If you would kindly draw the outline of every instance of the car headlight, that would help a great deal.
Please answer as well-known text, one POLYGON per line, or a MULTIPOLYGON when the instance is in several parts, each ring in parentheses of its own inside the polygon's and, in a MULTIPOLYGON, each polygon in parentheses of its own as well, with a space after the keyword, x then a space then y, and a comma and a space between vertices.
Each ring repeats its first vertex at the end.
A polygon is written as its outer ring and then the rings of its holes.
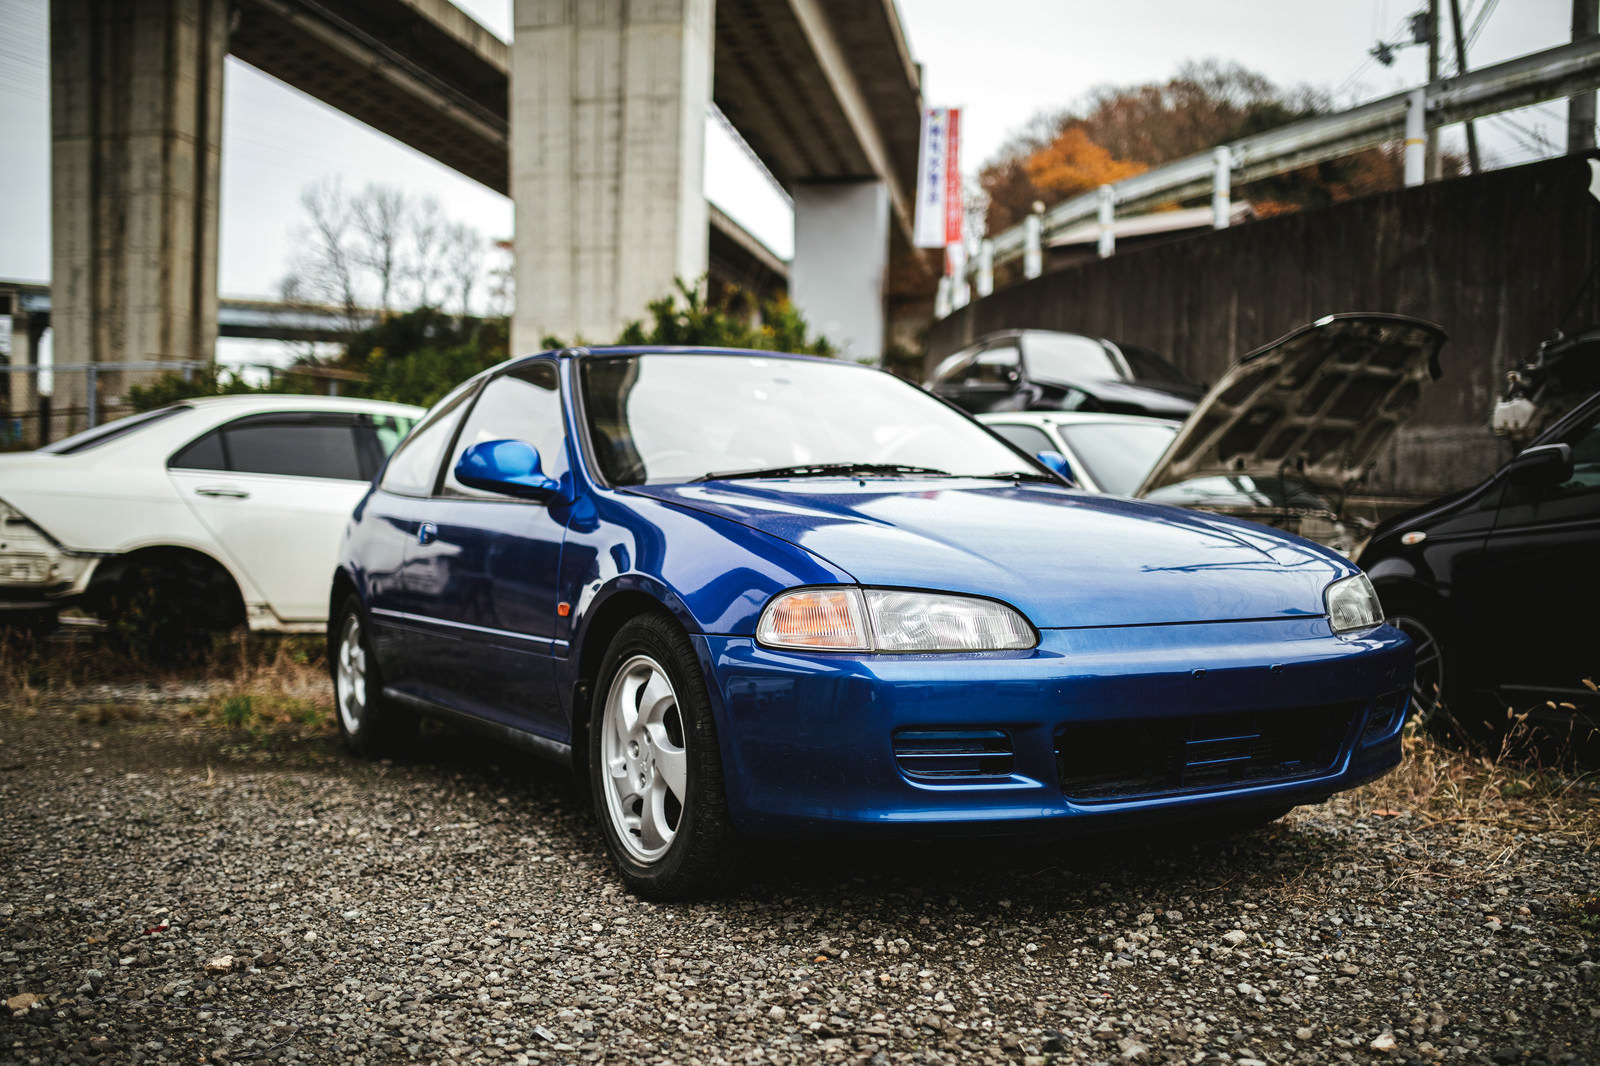
POLYGON ((1384 616, 1379 599, 1370 581, 1364 572, 1332 583, 1325 589, 1325 601, 1332 630, 1337 633, 1373 626, 1383 622, 1384 616))
POLYGON ((952 594, 849 587, 792 589, 771 599, 757 625, 757 641, 768 647, 808 650, 873 652, 944 652, 1032 649, 1038 642, 1033 628, 1015 609, 996 601, 952 594))

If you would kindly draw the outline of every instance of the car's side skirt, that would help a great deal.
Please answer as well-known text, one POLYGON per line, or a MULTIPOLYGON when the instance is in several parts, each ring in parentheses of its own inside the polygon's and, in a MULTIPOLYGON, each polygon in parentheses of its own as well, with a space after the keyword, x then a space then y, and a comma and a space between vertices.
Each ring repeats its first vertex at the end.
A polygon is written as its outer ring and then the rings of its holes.
POLYGON ((500 723, 493 722, 450 706, 385 685, 383 692, 385 698, 424 714, 447 718, 538 755, 571 764, 572 748, 570 744, 500 723))

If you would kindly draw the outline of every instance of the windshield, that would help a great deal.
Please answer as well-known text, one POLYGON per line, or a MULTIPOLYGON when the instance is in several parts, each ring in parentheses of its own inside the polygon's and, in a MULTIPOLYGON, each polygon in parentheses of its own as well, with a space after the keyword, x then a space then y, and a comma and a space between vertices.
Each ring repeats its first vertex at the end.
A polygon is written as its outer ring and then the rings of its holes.
POLYGON ((925 392, 891 375, 855 364, 740 355, 663 353, 634 356, 595 356, 581 361, 582 398, 589 432, 602 473, 611 484, 682 483, 714 473, 869 464, 977 476, 1038 470, 990 434, 925 392))
POLYGON ((1058 425, 1057 430, 1074 455, 1080 460, 1093 480, 1106 493, 1127 496, 1133 493, 1171 442, 1177 430, 1177 425, 1154 421, 1143 423, 1090 423, 1075 425, 1058 425))
POLYGON ((1194 382, 1164 358, 1151 350, 1127 344, 1118 344, 1118 348, 1129 367, 1134 379, 1140 381, 1193 386, 1194 382))
POLYGON ((1096 339, 1069 333, 1030 331, 1024 335, 1023 348, 1028 376, 1034 380, 1068 383, 1087 380, 1127 379, 1128 375, 1106 346, 1096 339))

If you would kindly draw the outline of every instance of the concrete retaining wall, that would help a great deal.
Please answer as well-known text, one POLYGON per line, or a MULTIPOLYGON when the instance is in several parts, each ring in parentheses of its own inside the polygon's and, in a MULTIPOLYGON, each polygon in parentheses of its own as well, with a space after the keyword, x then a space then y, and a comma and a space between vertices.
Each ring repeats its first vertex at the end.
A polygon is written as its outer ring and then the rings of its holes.
POLYGON ((1472 484, 1503 462, 1510 450, 1488 429, 1488 417, 1506 370, 1562 325, 1569 332, 1600 323, 1600 281, 1578 293, 1600 256, 1600 204, 1587 192, 1591 172, 1585 159, 1565 158, 1388 193, 1317 210, 1281 216, 1073 267, 1001 290, 934 324, 929 335, 928 366, 984 333, 1003 328, 1049 328, 1109 337, 1159 350, 1201 380, 1213 381, 1239 356, 1323 315, 1343 311, 1392 311, 1437 321, 1451 334, 1440 358, 1445 374, 1429 391, 1416 415, 1378 459, 1365 490, 1378 495, 1428 497, 1472 484))

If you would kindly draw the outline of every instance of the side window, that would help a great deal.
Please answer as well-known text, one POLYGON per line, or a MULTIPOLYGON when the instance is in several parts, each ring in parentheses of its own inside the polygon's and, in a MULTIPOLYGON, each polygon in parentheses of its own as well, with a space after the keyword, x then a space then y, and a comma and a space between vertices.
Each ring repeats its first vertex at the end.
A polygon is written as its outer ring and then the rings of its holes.
POLYGON ((372 415, 370 421, 383 457, 390 455, 415 424, 417 419, 403 416, 385 415, 372 415))
POLYGON ((441 459, 466 409, 466 403, 478 383, 474 380, 464 384, 443 399, 416 428, 397 447, 384 470, 380 484, 382 490, 400 495, 427 496, 433 493, 437 480, 441 459))
POLYGON ((244 417, 214 430, 175 453, 167 465, 172 468, 360 481, 369 478, 370 464, 363 464, 356 415, 329 413, 283 413, 244 417))
POLYGON ((1574 468, 1572 477, 1557 487, 1555 492, 1564 496, 1600 491, 1600 418, 1596 418, 1586 429, 1570 439, 1574 468))
POLYGON ((1033 426, 1014 424, 990 425, 992 430, 1020 448, 1029 456, 1035 456, 1042 451, 1060 451, 1060 449, 1044 432, 1033 426))
POLYGON ((986 385, 1004 385, 1013 383, 1019 378, 1020 353, 1018 348, 1008 345, 988 349, 979 354, 967 371, 965 379, 967 384, 986 385))
POLYGON ((383 466, 386 459, 404 437, 416 419, 401 416, 360 414, 358 418, 357 445, 364 480, 370 481, 383 466))
POLYGON ((306 419, 273 417, 261 420, 242 420, 224 429, 230 469, 236 472, 360 481, 365 480, 357 448, 354 418, 306 419))
POLYGON ((445 495, 496 498, 505 498, 466 487, 455 479, 453 471, 462 454, 472 445, 490 440, 517 439, 531 444, 538 450, 545 475, 558 479, 568 468, 565 433, 556 368, 553 362, 539 361, 493 378, 485 385, 462 427, 445 472, 443 491, 445 495))

